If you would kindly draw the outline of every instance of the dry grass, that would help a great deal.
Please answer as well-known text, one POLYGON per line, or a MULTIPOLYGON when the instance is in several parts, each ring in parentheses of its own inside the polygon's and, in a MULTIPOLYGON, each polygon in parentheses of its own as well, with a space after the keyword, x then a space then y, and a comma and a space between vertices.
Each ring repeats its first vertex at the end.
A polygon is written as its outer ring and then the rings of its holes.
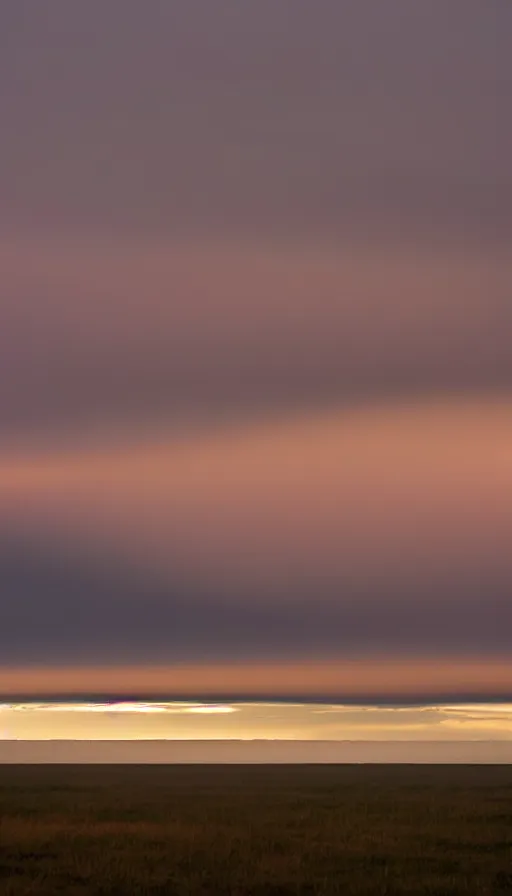
POLYGON ((0 896, 55 896, 59 894, 116 896, 173 894, 243 896, 355 894, 399 896, 475 894, 512 895, 512 767, 302 766, 5 766, 0 769, 0 896))

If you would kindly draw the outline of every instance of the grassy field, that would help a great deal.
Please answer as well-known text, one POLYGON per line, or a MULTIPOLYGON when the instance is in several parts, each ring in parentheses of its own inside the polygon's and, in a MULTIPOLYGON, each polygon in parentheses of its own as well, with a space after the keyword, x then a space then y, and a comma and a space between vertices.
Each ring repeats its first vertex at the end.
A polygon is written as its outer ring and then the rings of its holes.
POLYGON ((224 894, 228 896, 265 896, 346 894, 454 896, 458 894, 512 894, 512 766, 0 766, 0 896, 55 896, 59 894, 126 896, 133 894, 224 894))

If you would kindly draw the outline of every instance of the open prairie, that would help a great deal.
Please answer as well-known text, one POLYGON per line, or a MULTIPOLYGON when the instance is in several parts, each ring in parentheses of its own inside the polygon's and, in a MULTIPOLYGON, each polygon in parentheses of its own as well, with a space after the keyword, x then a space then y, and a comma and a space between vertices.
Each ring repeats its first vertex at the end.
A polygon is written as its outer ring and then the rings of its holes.
POLYGON ((20 766, 0 766, 0 895, 5 896, 52 896, 56 894, 112 896, 182 894, 240 896, 326 896, 336 894, 456 896, 462 894, 497 896, 512 893, 512 766, 379 766, 365 765, 319 766, 20 766))

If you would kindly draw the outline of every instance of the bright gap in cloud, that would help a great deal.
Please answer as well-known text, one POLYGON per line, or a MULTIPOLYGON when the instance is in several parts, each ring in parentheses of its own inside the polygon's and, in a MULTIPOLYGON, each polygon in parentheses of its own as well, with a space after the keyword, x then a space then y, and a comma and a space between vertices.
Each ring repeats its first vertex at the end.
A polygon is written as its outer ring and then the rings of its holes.
POLYGON ((405 742, 447 740, 462 741, 483 740, 512 741, 512 704, 424 705, 392 707, 289 703, 238 703, 212 704, 195 702, 146 702, 118 701, 110 703, 83 702, 7 703, 0 705, 0 738, 22 740, 256 740, 311 741, 382 741, 395 740, 405 742))

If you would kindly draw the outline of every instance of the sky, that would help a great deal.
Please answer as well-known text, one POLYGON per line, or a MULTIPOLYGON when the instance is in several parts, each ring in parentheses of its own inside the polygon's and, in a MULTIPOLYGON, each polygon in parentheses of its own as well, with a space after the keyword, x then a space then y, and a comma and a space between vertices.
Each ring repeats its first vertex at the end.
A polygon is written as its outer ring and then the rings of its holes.
MULTIPOLYGON (((2 0, 0 11, 0 692, 5 705, 34 699, 286 701, 434 707, 512 700, 512 351, 512 122, 510 117, 512 5, 497 0, 386 0, 285 0, 281 2, 80 0, 2 0)), ((38 714, 43 739, 55 718, 38 714)))
POLYGON ((508 763, 512 762, 512 704, 491 703, 420 706, 391 706, 253 702, 211 703, 185 701, 51 702, 31 702, 0 703, 0 762, 149 762, 153 763, 300 762, 368 762, 435 763, 439 762, 508 763))

